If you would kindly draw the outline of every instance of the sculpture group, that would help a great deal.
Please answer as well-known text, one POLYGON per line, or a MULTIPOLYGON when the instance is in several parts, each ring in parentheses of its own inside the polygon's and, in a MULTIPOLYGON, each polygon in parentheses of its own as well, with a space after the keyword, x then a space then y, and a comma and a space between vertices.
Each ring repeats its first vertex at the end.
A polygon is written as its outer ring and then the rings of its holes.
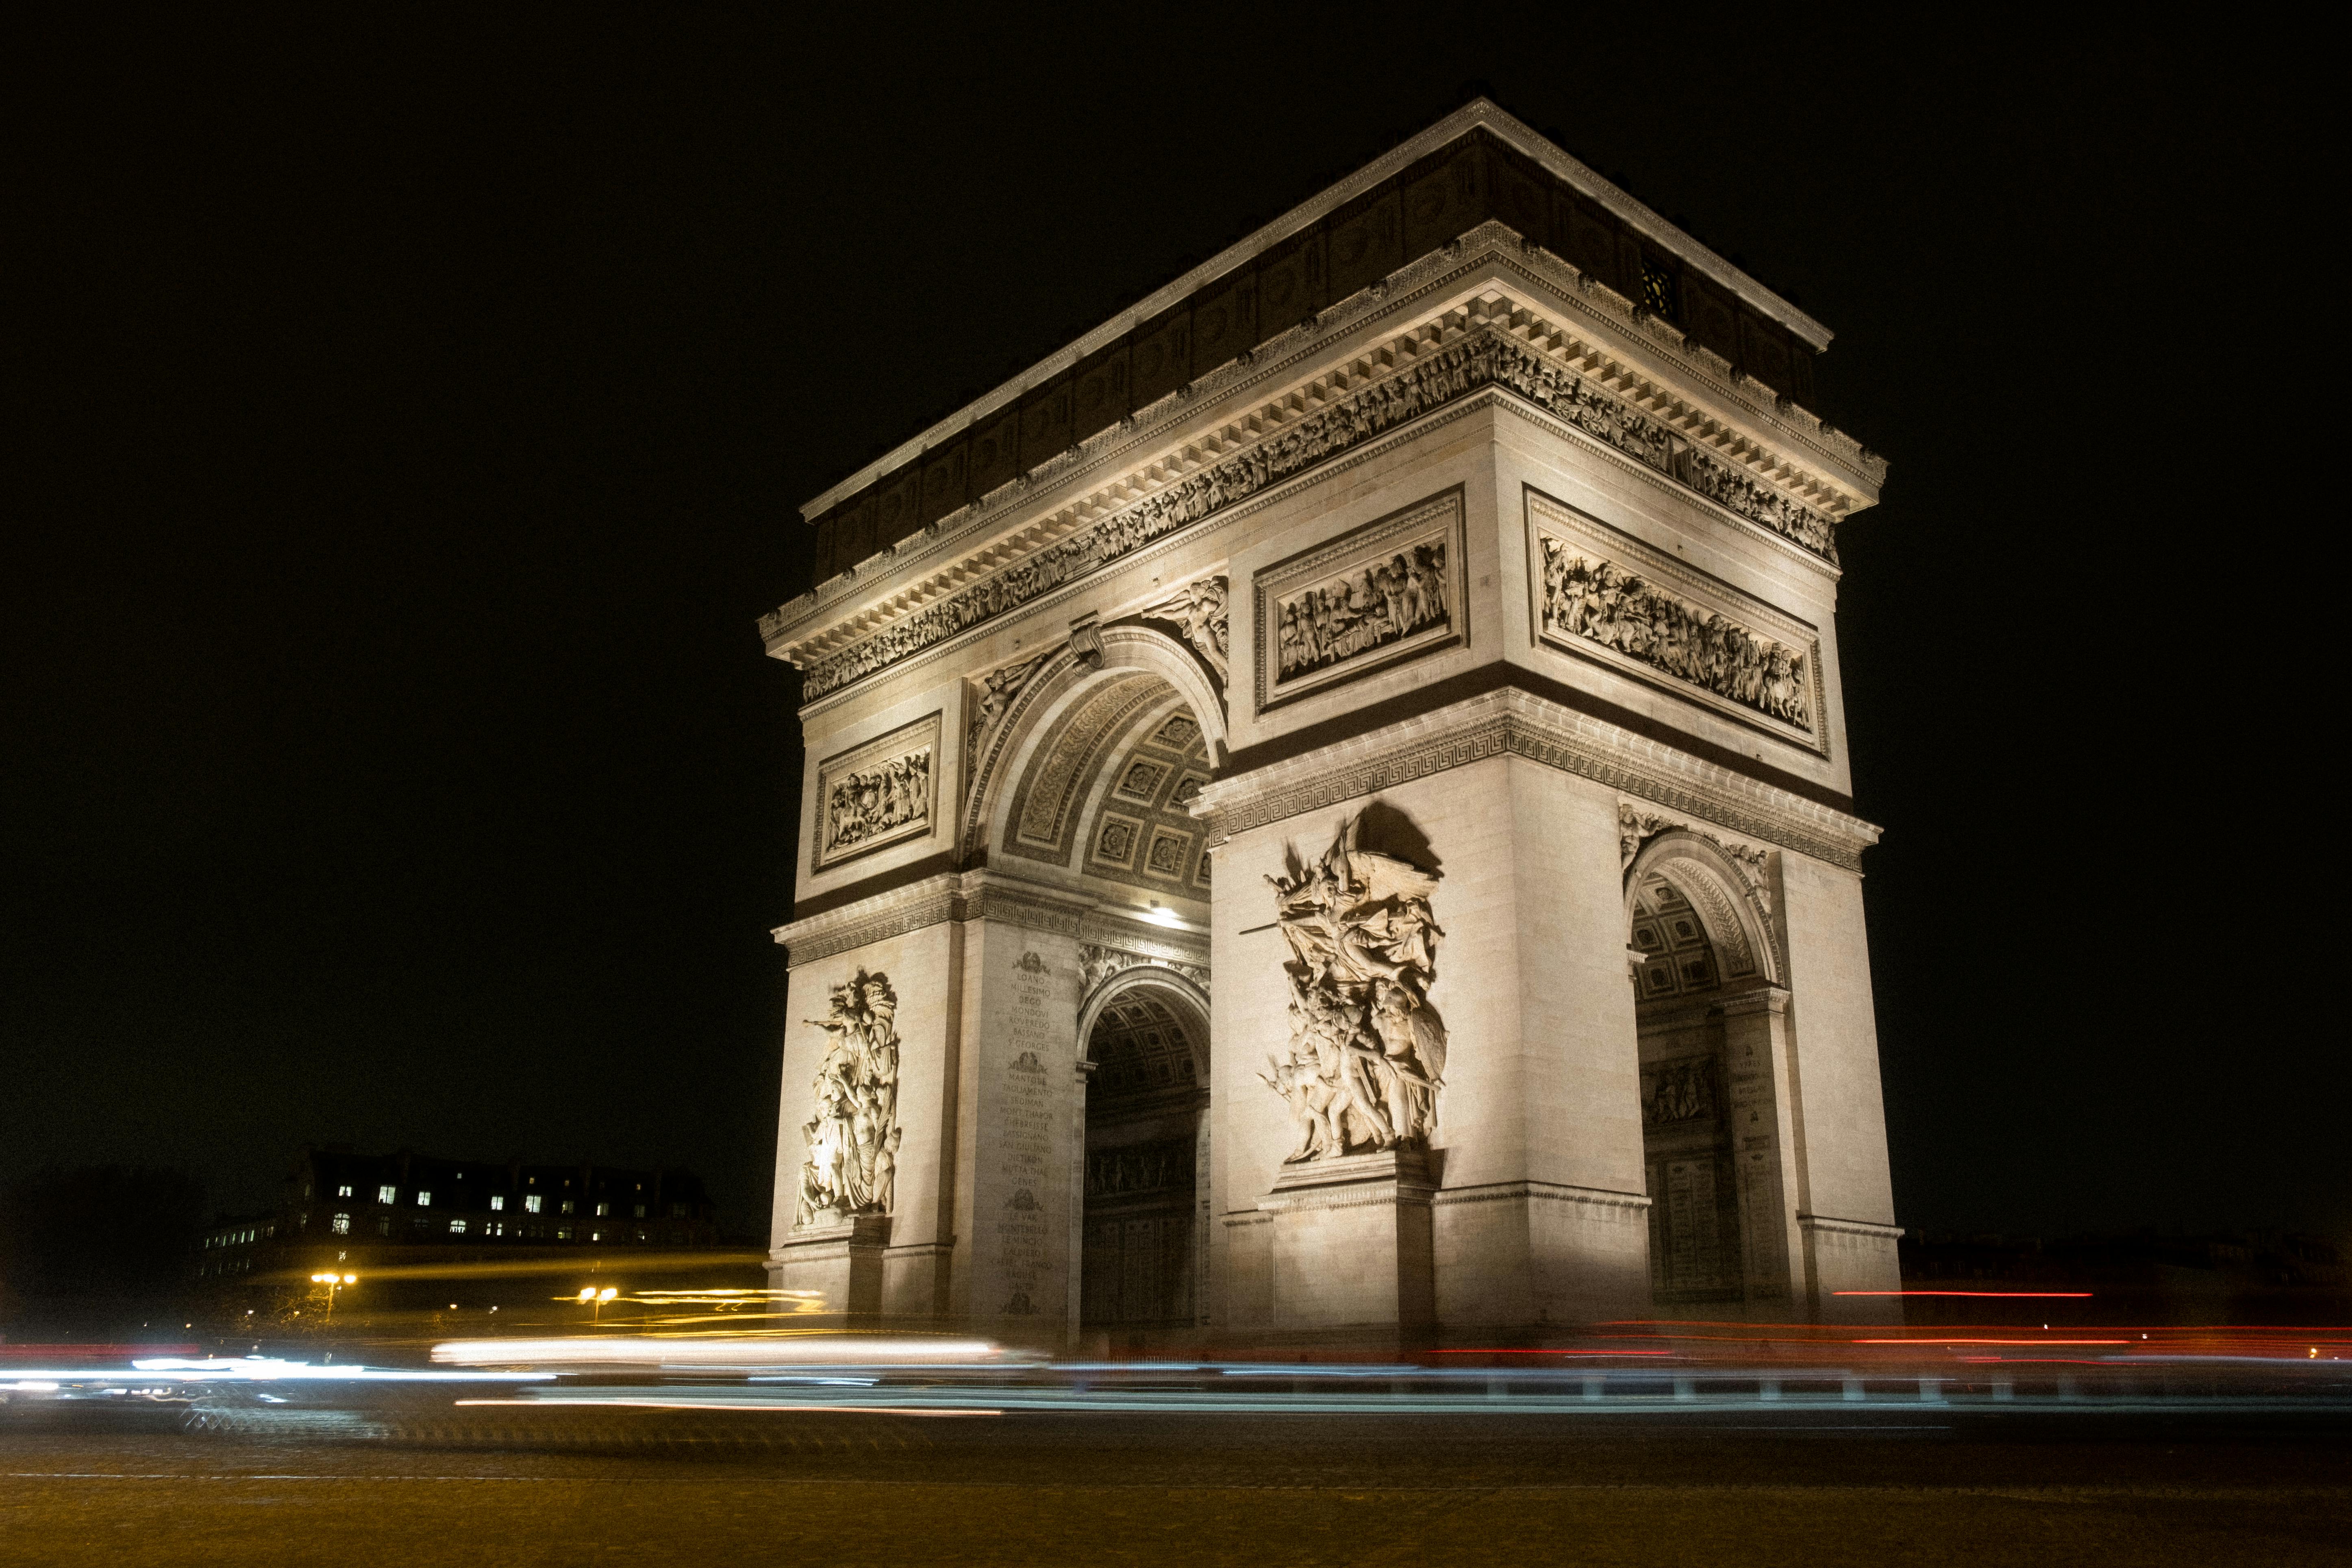
POLYGON ((1268 1057, 1271 1073, 1259 1076, 1289 1103, 1300 1139, 1286 1163, 1386 1150, 1408 1143, 1424 1143, 1435 1127, 1437 1097, 1444 1085, 1447 1033, 1428 999, 1439 931, 1428 903, 1439 878, 1391 856, 1354 847, 1358 824, 1351 820, 1319 861, 1267 879, 1276 891, 1276 918, 1293 955, 1284 967, 1292 990, 1288 1058, 1268 1057))
POLYGON ((928 820, 930 808, 930 752, 925 749, 834 780, 826 803, 826 850, 853 846, 906 826, 928 820))
POLYGON ((895 1119, 900 1049, 895 1028, 896 995, 885 975, 858 969, 851 980, 832 987, 828 1017, 808 1020, 831 1037, 814 1084, 814 1114, 803 1126, 809 1153, 802 1170, 796 1224, 803 1226, 842 1220, 861 1213, 887 1213, 891 1205, 900 1131, 895 1119))
POLYGON ((1444 542, 1423 544, 1283 599, 1280 611, 1279 668, 1283 679, 1336 663, 1399 640, 1430 626, 1447 624, 1444 542))
POLYGON ((1545 535, 1543 625, 1551 633, 1585 638, 1801 728, 1812 729, 1806 657, 1802 652, 1749 631, 1721 615, 1677 598, 1642 578, 1605 561, 1597 563, 1571 553, 1562 541, 1545 535))

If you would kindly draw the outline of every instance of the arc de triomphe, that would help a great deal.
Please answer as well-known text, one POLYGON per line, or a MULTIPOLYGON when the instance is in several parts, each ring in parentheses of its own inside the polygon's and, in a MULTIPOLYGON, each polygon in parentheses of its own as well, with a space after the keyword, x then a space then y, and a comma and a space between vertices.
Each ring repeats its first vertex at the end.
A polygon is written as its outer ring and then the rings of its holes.
POLYGON ((1898 1279, 1859 868, 1878 830, 1852 815, 1836 635, 1837 524, 1876 500, 1885 463, 1805 410, 1826 330, 1487 102, 1464 109, 815 500, 819 586, 761 622, 767 651, 806 672, 799 900, 794 907, 771 1275, 856 1321, 974 1329, 1019 1342, 1178 1348, 1353 1339, 1424 1342, 1653 1315, 1777 1321, 1881 1317, 1898 1279))

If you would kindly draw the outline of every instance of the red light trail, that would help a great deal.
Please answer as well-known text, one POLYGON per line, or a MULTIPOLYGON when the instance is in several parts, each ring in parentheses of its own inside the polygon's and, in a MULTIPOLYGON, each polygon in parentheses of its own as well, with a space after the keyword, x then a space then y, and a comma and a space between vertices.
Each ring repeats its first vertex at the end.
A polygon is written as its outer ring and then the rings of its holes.
POLYGON ((2056 1291, 2045 1292, 1945 1290, 1843 1290, 1832 1293, 1840 1297, 1950 1297, 2000 1299, 2091 1299, 2092 1292, 2056 1291))

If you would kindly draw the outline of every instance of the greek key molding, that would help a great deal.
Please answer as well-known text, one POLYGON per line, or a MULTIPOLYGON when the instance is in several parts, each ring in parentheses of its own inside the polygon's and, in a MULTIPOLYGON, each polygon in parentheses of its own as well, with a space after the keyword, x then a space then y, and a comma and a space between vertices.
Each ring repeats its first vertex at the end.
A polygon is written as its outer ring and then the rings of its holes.
MULTIPOLYGON (((1832 520, 1738 469, 1598 385, 1489 326, 1480 325, 1452 344, 1423 354, 1396 371, 1234 453, 839 650, 818 656, 805 667, 804 697, 813 700, 1013 611, 1368 440, 1490 385, 1508 390, 1586 435, 1829 563, 1836 562, 1832 520)), ((782 633, 781 612, 761 627, 765 636, 782 633)))
POLYGON ((1864 820, 1719 767, 1523 691, 1504 689, 1244 774, 1214 781, 1196 796, 1192 813, 1209 821, 1211 847, 1238 834, 1496 756, 1516 755, 1607 785, 1665 809, 1700 817, 1730 832, 1811 856, 1849 870, 1860 870, 1860 852, 1877 841, 1881 830, 1864 820))

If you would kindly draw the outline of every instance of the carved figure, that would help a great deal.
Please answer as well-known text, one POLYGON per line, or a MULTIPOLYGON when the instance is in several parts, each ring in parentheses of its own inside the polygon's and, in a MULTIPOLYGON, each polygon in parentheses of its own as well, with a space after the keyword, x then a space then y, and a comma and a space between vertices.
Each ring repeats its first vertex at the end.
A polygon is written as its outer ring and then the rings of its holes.
POLYGON ((826 1031, 830 1040, 813 1085, 814 1114, 803 1128, 809 1152, 802 1169, 795 1224, 806 1227, 830 1214, 836 1221, 858 1213, 887 1213, 894 1194, 896 1161, 902 1133, 895 1120, 900 1045, 895 1031, 896 996, 885 975, 860 969, 852 979, 831 988, 828 1017, 807 1022, 826 1031))
POLYGON ((1336 663, 1388 645, 1446 619, 1444 583, 1445 543, 1426 543, 1294 594, 1281 602, 1277 647, 1282 679, 1336 663))
POLYGON ((1547 535, 1541 538, 1545 590, 1542 617, 1547 631, 1590 639, 1683 679, 1809 731, 1813 727, 1805 654, 1755 633, 1606 562, 1596 563, 1570 553, 1565 542, 1547 535))
POLYGON ((856 845, 906 825, 929 819, 930 809, 930 751, 926 749, 833 780, 825 805, 826 849, 856 845))
POLYGON ((983 689, 975 706, 967 738, 967 754, 974 753, 981 739, 1011 705, 1013 700, 1043 661, 1043 655, 987 674, 981 682, 983 689))
POLYGON ((1223 680, 1227 677, 1229 632, 1227 577, 1219 574, 1202 577, 1137 612, 1143 616, 1172 622, 1180 626, 1186 638, 1223 680))
POLYGON ((1357 821, 1351 818, 1319 861, 1268 880, 1276 891, 1276 921, 1294 956, 1284 967, 1292 988, 1290 1051, 1286 1058, 1270 1055, 1262 1080, 1289 1102, 1300 1141, 1286 1163, 1390 1148, 1404 1142, 1425 1142, 1434 1128, 1446 1058, 1447 1033, 1428 997, 1439 931, 1428 903, 1439 878, 1392 857, 1355 847, 1357 821))
POLYGON ((1643 1108, 1645 1124, 1657 1125, 1712 1116, 1715 1110, 1713 1077, 1706 1058, 1699 1058, 1664 1064, 1654 1070, 1643 1108))

